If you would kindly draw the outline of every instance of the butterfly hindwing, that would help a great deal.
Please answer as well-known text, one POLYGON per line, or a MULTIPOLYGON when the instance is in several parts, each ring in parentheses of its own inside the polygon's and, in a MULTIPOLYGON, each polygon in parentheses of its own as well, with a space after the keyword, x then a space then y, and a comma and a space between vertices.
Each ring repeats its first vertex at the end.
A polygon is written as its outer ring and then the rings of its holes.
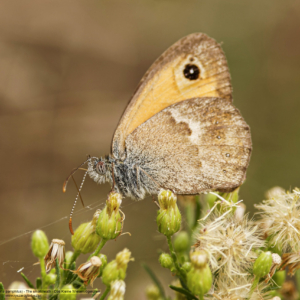
POLYGON ((127 136, 126 142, 127 161, 135 162, 136 166, 140 169, 140 174, 145 174, 149 179, 148 185, 150 189, 170 189, 178 194, 195 194, 211 190, 230 191, 241 185, 245 177, 245 172, 249 162, 252 147, 249 127, 243 119, 238 110, 227 99, 210 97, 211 98, 193 98, 172 105, 161 111, 139 126, 127 136))

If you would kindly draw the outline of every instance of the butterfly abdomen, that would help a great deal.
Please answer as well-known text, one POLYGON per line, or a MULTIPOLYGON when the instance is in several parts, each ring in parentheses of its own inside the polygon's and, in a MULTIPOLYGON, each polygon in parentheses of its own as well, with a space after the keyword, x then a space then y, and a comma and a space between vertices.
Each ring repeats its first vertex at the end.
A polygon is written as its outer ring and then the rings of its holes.
POLYGON ((159 186, 156 185, 149 174, 148 175, 149 170, 145 171, 142 167, 146 162, 142 160, 133 162, 127 158, 123 162, 119 161, 115 161, 113 170, 115 181, 115 189, 125 197, 130 197, 136 200, 141 200, 145 198, 146 194, 157 194, 159 190, 159 186))

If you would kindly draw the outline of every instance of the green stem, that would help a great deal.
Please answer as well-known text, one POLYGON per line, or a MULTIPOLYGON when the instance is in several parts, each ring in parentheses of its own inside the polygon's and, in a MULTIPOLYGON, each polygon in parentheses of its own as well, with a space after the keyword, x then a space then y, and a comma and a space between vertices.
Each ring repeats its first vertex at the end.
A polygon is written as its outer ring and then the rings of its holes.
POLYGON ((106 239, 102 239, 99 245, 95 251, 89 256, 88 260, 90 260, 91 257, 96 256, 98 255, 103 247, 106 243, 107 241, 106 239))
POLYGON ((250 299, 253 293, 259 282, 259 279, 261 278, 257 277, 255 278, 253 283, 249 294, 248 299, 250 299))
POLYGON ((54 287, 56 289, 60 288, 61 278, 59 263, 57 257, 56 260, 56 267, 55 265, 56 271, 56 276, 57 274, 56 281, 54 287))
POLYGON ((44 259, 42 258, 40 258, 41 273, 42 278, 42 282, 44 282, 46 274, 45 265, 44 259))
POLYGON ((186 276, 184 272, 180 267, 178 263, 176 254, 173 247, 172 242, 171 236, 167 236, 167 239, 170 252, 174 265, 176 269, 180 275, 181 278, 185 280, 186 278, 186 276))
POLYGON ((106 289, 102 295, 99 300, 104 300, 108 293, 109 293, 110 289, 109 285, 108 287, 107 285, 106 289))
MULTIPOLYGON (((46 288, 45 284, 46 274, 45 263, 43 258, 40 258, 41 273, 42 279, 42 284, 41 288, 42 290, 46 288)), ((42 299, 44 299, 45 300, 47 297, 46 293, 43 293, 42 295, 42 299)))
POLYGON ((67 264, 66 268, 68 268, 76 261, 78 257, 81 253, 81 251, 77 250, 75 251, 74 252, 71 258, 70 263, 67 264))
POLYGON ((62 275, 61 284, 62 286, 65 285, 68 279, 68 277, 70 274, 70 273, 72 274, 71 270, 74 270, 76 264, 74 264, 81 253, 81 251, 77 250, 75 250, 72 255, 69 263, 68 264, 65 260, 64 265, 64 269, 66 269, 62 271, 62 275))

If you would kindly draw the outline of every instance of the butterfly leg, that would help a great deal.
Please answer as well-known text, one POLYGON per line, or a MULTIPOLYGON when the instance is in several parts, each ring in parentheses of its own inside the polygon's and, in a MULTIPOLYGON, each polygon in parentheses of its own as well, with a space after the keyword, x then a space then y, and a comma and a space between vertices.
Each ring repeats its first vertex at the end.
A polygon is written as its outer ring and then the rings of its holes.
POLYGON ((152 199, 154 203, 158 206, 159 209, 160 207, 157 201, 155 200, 154 195, 152 195, 152 199))
POLYGON ((112 162, 112 167, 111 165, 112 169, 112 178, 113 182, 112 187, 110 193, 111 193, 115 191, 115 184, 114 169, 114 162, 112 162))

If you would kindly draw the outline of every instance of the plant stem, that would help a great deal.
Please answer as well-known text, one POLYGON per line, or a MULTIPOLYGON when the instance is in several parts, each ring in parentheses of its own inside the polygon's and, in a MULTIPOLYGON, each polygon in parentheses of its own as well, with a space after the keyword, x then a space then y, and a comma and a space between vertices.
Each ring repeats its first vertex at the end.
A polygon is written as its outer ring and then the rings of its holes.
MULTIPOLYGON (((41 288, 42 290, 46 288, 45 284, 46 274, 45 263, 43 258, 40 258, 41 273, 42 279, 42 284, 41 288)), ((42 295, 42 299, 46 299, 47 296, 46 293, 43 293, 42 295)))
POLYGON ((104 300, 108 293, 109 293, 110 289, 109 285, 108 287, 107 285, 106 289, 102 295, 99 300, 104 300))
POLYGON ((250 291, 249 294, 248 299, 250 299, 253 293, 259 282, 259 279, 261 278, 257 277, 255 278, 250 291))
POLYGON ((69 268, 76 260, 81 253, 81 252, 77 250, 77 251, 74 252, 72 256, 69 265, 68 263, 66 267, 69 268))
POLYGON ((98 255, 105 244, 106 244, 107 240, 103 239, 102 239, 99 245, 95 251, 93 251, 95 252, 91 254, 88 259, 88 261, 91 257, 96 256, 98 255))
POLYGON ((171 236, 167 236, 167 239, 170 252, 174 265, 176 269, 184 281, 185 281, 186 277, 185 273, 183 271, 180 267, 178 263, 176 254, 173 247, 172 242, 171 236))
POLYGON ((56 259, 56 267, 55 265, 56 271, 56 275, 57 275, 55 284, 54 288, 57 289, 60 287, 60 282, 61 284, 60 280, 61 280, 60 274, 61 276, 60 271, 60 269, 57 257, 56 259))
POLYGON ((46 274, 45 265, 44 259, 42 258, 41 257, 40 262, 41 270, 42 282, 44 282, 46 274))

